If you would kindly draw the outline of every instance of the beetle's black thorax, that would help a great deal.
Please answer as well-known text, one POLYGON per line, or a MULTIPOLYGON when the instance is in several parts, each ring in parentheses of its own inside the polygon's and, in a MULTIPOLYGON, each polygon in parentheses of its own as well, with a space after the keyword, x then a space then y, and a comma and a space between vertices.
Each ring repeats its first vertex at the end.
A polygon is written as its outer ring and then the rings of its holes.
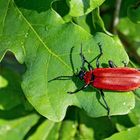
POLYGON ((86 72, 84 70, 80 70, 80 72, 78 74, 79 79, 82 80, 83 80, 86 72))

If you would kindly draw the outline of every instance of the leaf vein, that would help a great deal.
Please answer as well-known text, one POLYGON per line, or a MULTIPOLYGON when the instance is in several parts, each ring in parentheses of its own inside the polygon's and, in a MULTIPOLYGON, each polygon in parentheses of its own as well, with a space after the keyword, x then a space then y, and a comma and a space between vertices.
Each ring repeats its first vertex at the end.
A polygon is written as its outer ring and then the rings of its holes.
POLYGON ((11 0, 9 0, 5 11, 6 11, 3 19, 2 26, 2 33, 3 35, 5 21, 7 16, 8 10, 9 5, 11 0))
MULTIPOLYGON (((38 39, 47 50, 48 52, 54 56, 62 63, 68 68, 71 70, 70 66, 63 61, 60 57, 51 51, 43 41, 41 38, 32 26, 27 20, 22 13, 18 8, 16 5, 15 6, 18 12, 22 17, 23 19, 34 33, 38 39)), ((15 4, 14 2, 12 3, 15 4)), ((13 1, 14 0, 12 0, 12 1, 13 1)))

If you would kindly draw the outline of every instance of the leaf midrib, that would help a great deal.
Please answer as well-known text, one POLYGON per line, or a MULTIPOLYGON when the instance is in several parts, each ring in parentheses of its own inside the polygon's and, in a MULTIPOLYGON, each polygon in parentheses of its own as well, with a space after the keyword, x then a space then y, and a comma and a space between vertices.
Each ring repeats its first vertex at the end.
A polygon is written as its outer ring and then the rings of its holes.
POLYGON ((55 57, 69 69, 71 70, 70 66, 65 63, 60 57, 50 50, 47 46, 43 41, 39 35, 31 25, 26 19, 22 13, 18 8, 16 5, 13 0, 12 0, 13 4, 15 4, 15 7, 17 11, 22 17, 23 19, 27 24, 36 36, 41 43, 47 50, 47 51, 55 57))

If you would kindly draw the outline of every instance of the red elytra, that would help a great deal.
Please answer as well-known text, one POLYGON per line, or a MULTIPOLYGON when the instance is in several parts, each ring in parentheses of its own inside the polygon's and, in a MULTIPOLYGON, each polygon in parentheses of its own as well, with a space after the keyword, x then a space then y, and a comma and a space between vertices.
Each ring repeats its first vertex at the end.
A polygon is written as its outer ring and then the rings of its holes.
POLYGON ((96 88, 105 90, 120 91, 129 91, 134 90, 140 87, 140 71, 136 69, 132 68, 125 67, 121 68, 120 67, 116 68, 97 68, 86 72, 85 71, 84 80, 87 85, 89 84, 96 88))

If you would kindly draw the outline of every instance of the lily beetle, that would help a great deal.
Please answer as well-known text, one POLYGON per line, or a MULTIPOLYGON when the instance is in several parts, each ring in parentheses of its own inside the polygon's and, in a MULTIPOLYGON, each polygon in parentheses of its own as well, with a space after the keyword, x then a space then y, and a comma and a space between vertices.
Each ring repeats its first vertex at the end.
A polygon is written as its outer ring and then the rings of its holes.
MULTIPOLYGON (((90 85, 94 87, 95 88, 99 89, 101 96, 105 104, 105 106, 107 110, 107 115, 108 117, 110 113, 110 109, 105 99, 104 95, 103 90, 118 91, 122 91, 122 92, 135 90, 136 89, 140 87, 140 70, 133 68, 126 67, 126 63, 123 62, 125 67, 118 67, 110 60, 108 61, 109 65, 109 68, 100 68, 99 58, 103 55, 101 44, 99 42, 98 44, 100 50, 100 54, 97 56, 96 61, 96 68, 93 68, 90 63, 85 58, 82 52, 82 46, 81 48, 80 57, 81 55, 82 64, 81 69, 77 75, 75 75, 81 79, 79 80, 84 80, 84 84, 85 83, 81 88, 74 90, 76 91, 69 92, 67 93, 73 94, 78 92, 86 88, 90 85), (88 70, 85 70, 85 64, 87 64, 88 68, 88 70)), ((49 81, 56 80, 66 80, 66 78, 69 78, 73 76, 59 76, 49 81)))

